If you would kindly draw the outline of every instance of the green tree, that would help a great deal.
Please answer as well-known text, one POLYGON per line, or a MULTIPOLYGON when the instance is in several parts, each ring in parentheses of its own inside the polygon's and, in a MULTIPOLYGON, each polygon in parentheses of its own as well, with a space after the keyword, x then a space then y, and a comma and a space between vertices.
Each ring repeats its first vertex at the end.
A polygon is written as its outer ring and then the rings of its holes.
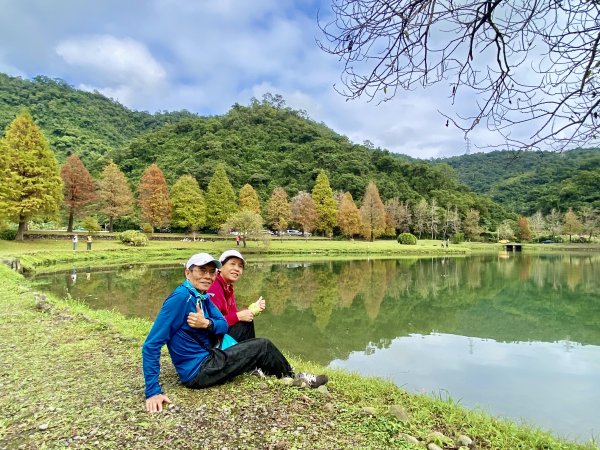
POLYGON ((237 211, 236 196, 233 188, 228 178, 224 164, 218 163, 208 185, 206 195, 206 206, 207 216, 206 225, 214 231, 218 231, 221 227, 228 219, 232 215, 237 211))
POLYGON ((13 220, 19 224, 15 240, 23 240, 27 221, 37 217, 52 215, 57 212, 62 198, 62 190, 63 186, 57 161, 40 129, 34 122, 29 112, 23 110, 7 127, 0 149, 2 155, 0 165, 2 179, 0 179, 0 209, 9 220, 13 220))
POLYGON ((351 193, 346 192, 343 197, 338 208, 337 215, 337 223, 343 235, 350 239, 361 232, 362 226, 362 221, 360 212, 353 199, 351 193))
POLYGON ((463 228, 466 238, 471 241, 475 241, 479 240, 482 230, 480 224, 480 214, 478 210, 474 209, 470 209, 467 213, 463 222, 463 228))
POLYGON ((267 203, 266 211, 267 221, 273 229, 280 231, 286 229, 291 217, 291 208, 288 199, 288 195, 282 187, 276 187, 273 192, 267 203))
POLYGON ((498 239, 501 240, 513 240, 515 237, 515 235, 511 221, 507 220, 506 220, 500 224, 497 229, 498 239))
POLYGON ((257 193, 253 187, 249 184, 245 184, 240 190, 239 197, 239 204, 240 210, 246 210, 251 211, 259 215, 261 211, 259 198, 257 193))
POLYGON ((205 224, 206 218, 206 205, 204 197, 196 179, 190 175, 184 175, 178 179, 171 189, 171 201, 173 206, 172 223, 175 227, 188 228, 195 236, 195 232, 205 224))
POLYGON ((221 227, 221 232, 225 234, 235 230, 239 232, 243 242, 243 246, 246 247, 246 242, 248 238, 256 237, 257 238, 261 237, 263 222, 261 215, 249 210, 244 209, 232 214, 221 227))
POLYGON ((172 205, 170 200, 168 187, 163 173, 156 164, 151 164, 145 171, 140 181, 138 188, 138 202, 140 209, 140 213, 143 221, 151 225, 153 229, 166 226, 170 223, 172 211, 172 205))
POLYGON ((576 215, 570 207, 565 214, 564 219, 562 231, 564 235, 565 234, 569 235, 569 242, 572 242, 572 234, 578 234, 582 232, 584 227, 576 215))
POLYGON ((386 223, 385 208, 378 191, 376 184, 371 181, 367 187, 361 203, 360 212, 365 236, 372 242, 377 237, 384 233, 386 223))
POLYGON ((291 205, 291 221, 298 224, 303 233, 309 233, 313 231, 316 225, 318 216, 314 201, 309 193, 302 191, 292 198, 291 205))
POLYGON ((109 223, 109 231, 112 232, 114 220, 132 214, 133 210, 134 198, 126 177, 114 162, 110 161, 103 170, 99 182, 99 189, 98 193, 102 203, 102 212, 108 217, 109 223))
POLYGON ((70 155, 61 168, 61 176, 64 187, 64 201, 68 210, 68 221, 67 232, 73 231, 73 223, 74 217, 80 214, 85 206, 97 198, 94 181, 89 172, 77 155, 70 155))
POLYGON ((316 225, 316 229, 320 231, 325 235, 331 235, 333 228, 336 224, 337 209, 337 205, 333 197, 333 192, 330 186, 329 180, 324 170, 321 170, 316 179, 311 195, 314 201, 318 216, 316 225))

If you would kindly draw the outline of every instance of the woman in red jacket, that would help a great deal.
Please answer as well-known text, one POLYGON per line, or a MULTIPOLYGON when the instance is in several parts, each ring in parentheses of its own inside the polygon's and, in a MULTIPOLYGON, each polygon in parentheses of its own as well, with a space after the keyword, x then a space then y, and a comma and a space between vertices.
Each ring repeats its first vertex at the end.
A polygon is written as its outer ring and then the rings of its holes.
POLYGON ((255 333, 253 321, 255 316, 264 310, 266 305, 262 296, 254 303, 245 309, 239 310, 235 300, 233 284, 240 278, 243 273, 245 265, 245 260, 241 254, 235 250, 227 250, 218 258, 222 265, 216 278, 210 287, 207 292, 212 295, 211 300, 224 316, 229 326, 228 334, 239 342, 249 339, 255 338, 255 333))

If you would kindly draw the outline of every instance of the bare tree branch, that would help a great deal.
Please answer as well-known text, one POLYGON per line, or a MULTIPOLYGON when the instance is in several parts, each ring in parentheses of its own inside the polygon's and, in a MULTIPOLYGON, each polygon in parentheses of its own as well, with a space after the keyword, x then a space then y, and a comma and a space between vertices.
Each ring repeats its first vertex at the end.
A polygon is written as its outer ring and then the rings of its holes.
POLYGON ((470 115, 462 116, 458 113, 443 112, 443 116, 467 135, 480 126, 498 132, 508 144, 522 148, 545 146, 562 149, 568 146, 591 144, 598 141, 600 88, 598 48, 600 44, 600 2, 596 0, 524 0, 517 2, 501 0, 330 0, 333 17, 328 23, 318 22, 324 37, 318 43, 322 50, 338 57, 343 64, 341 79, 343 85, 335 89, 349 99, 365 97, 371 101, 388 101, 401 91, 447 82, 453 109, 470 102, 475 104, 470 115), (524 128, 530 134, 526 137, 519 138, 524 128))

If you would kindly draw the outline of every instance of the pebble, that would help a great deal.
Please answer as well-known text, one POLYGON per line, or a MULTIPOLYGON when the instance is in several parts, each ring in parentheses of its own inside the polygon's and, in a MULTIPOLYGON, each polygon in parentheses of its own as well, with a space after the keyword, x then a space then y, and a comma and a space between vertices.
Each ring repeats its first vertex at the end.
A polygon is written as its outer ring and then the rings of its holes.
POLYGON ((376 415, 376 411, 375 408, 371 407, 363 407, 361 410, 363 414, 368 415, 374 416, 376 415))
POLYGON ((471 438, 468 436, 464 435, 460 435, 457 440, 457 444, 460 446, 465 447, 469 447, 471 446, 473 442, 471 438))
POLYGON ((398 405, 391 405, 389 408, 388 412, 399 420, 403 422, 409 421, 408 420, 408 414, 404 408, 402 406, 398 405))
POLYGON ((44 424, 40 424, 38 428, 39 430, 43 431, 47 430, 49 426, 48 423, 42 423, 44 424))
POLYGON ((427 449, 430 450, 441 450, 443 449, 436 444, 434 443, 430 443, 428 444, 427 445, 427 449))
POLYGON ((400 438, 412 444, 417 445, 419 444, 419 440, 416 437, 403 433, 400 436, 400 438))

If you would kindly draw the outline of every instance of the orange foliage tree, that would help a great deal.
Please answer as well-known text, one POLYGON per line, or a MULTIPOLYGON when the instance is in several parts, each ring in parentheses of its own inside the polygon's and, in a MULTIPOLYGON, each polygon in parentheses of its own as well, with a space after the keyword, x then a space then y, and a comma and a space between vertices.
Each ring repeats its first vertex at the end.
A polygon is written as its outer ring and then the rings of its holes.
POLYGON ((172 205, 170 200, 168 187, 163 173, 156 164, 151 164, 145 171, 140 181, 138 188, 138 202, 140 209, 140 213, 143 221, 151 225, 153 229, 167 226, 171 219, 172 205))
POLYGON ((97 199, 96 188, 93 179, 89 172, 77 155, 71 155, 66 160, 64 164, 61 168, 61 175, 63 182, 64 200, 68 213, 68 222, 67 231, 72 232, 74 217, 80 215, 86 205, 97 199))

